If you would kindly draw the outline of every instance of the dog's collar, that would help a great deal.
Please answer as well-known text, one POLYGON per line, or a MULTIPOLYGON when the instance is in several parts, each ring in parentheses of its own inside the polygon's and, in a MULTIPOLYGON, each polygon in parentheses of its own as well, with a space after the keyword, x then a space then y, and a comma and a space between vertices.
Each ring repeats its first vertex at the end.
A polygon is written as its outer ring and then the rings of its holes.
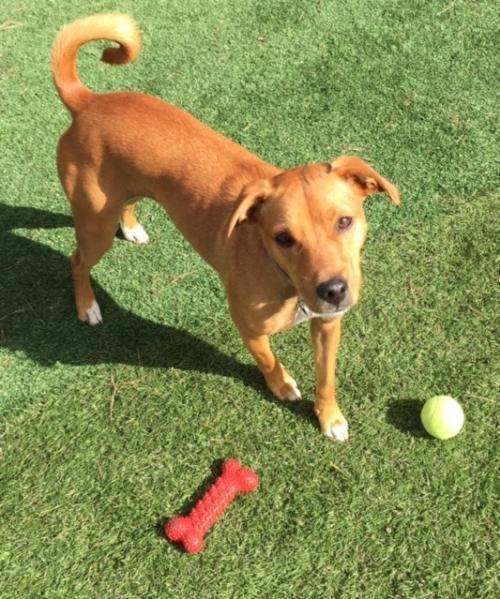
POLYGON ((303 322, 310 320, 314 317, 314 313, 310 310, 302 299, 299 299, 297 304, 295 316, 292 327, 303 322))

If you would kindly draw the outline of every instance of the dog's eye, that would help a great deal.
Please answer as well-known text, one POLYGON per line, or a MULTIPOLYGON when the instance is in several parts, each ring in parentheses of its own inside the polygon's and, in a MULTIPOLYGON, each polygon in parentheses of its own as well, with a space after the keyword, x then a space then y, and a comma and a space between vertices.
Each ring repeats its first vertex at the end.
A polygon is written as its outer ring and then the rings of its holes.
POLYGON ((290 247, 294 245, 295 241, 293 237, 286 231, 281 232, 274 236, 276 243, 283 247, 290 247))
POLYGON ((352 224, 353 220, 352 217, 342 217, 338 219, 337 224, 337 229, 340 231, 344 231, 350 228, 352 224))

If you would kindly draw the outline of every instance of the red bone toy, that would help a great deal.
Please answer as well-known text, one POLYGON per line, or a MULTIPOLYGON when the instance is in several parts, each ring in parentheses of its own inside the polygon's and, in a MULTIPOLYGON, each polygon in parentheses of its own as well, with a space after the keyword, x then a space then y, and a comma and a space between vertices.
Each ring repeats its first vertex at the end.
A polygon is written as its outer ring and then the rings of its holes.
POLYGON ((238 493, 255 491, 259 484, 259 479, 257 473, 250 469, 242 467, 237 459, 231 459, 224 462, 221 476, 215 482, 212 486, 198 502, 187 517, 176 517, 165 523, 165 533, 168 539, 173 542, 182 542, 185 550, 190 553, 197 553, 204 547, 204 536, 222 514, 238 493))

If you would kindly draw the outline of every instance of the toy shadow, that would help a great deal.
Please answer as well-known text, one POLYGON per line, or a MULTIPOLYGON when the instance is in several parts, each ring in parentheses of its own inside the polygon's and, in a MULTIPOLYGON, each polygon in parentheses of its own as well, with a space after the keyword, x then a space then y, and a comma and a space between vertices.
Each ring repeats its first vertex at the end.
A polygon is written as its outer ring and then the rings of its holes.
MULTIPOLYGON (((215 374, 239 379, 246 385, 254 388, 267 399, 272 399, 256 366, 244 364, 220 351, 210 343, 183 330, 150 321, 118 306, 104 289, 93 280, 93 286, 106 321, 103 326, 92 327, 78 321, 75 314, 71 274, 68 258, 49 247, 15 233, 13 229, 49 229, 72 226, 72 217, 27 207, 13 207, 0 203, 0 345, 14 351, 21 351, 41 366, 49 366, 58 363, 73 365, 89 365, 112 363, 169 368, 215 374)), ((312 406, 276 403, 313 422, 312 406)))

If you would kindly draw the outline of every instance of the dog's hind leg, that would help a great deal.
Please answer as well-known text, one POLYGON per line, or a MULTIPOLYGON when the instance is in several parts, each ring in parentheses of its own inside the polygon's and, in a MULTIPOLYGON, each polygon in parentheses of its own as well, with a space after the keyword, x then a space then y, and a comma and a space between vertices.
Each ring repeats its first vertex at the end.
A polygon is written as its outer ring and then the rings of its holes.
POLYGON ((76 249, 71 258, 73 276, 76 307, 79 319, 93 325, 102 324, 102 315, 91 286, 90 277, 91 270, 111 247, 117 229, 120 211, 120 207, 114 202, 112 204, 105 202, 105 194, 95 186, 92 190, 81 190, 75 193, 71 199, 71 203, 73 211, 77 244, 76 249), (96 201, 100 204, 105 203, 100 211, 95 211, 96 201))
POLYGON ((74 285, 75 301, 79 319, 93 325, 102 324, 102 315, 91 285, 90 278, 91 270, 111 247, 118 225, 121 210, 126 200, 125 193, 115 185, 109 184, 107 190, 103 189, 103 184, 98 182, 92 170, 79 170, 75 164, 60 160, 58 164, 61 181, 70 202, 74 218, 76 241, 76 248, 71 258, 71 262, 74 285))
POLYGON ((142 226, 137 220, 134 213, 136 202, 133 202, 126 205, 122 212, 120 219, 120 228, 125 239, 136 244, 145 244, 149 243, 149 236, 142 226))

